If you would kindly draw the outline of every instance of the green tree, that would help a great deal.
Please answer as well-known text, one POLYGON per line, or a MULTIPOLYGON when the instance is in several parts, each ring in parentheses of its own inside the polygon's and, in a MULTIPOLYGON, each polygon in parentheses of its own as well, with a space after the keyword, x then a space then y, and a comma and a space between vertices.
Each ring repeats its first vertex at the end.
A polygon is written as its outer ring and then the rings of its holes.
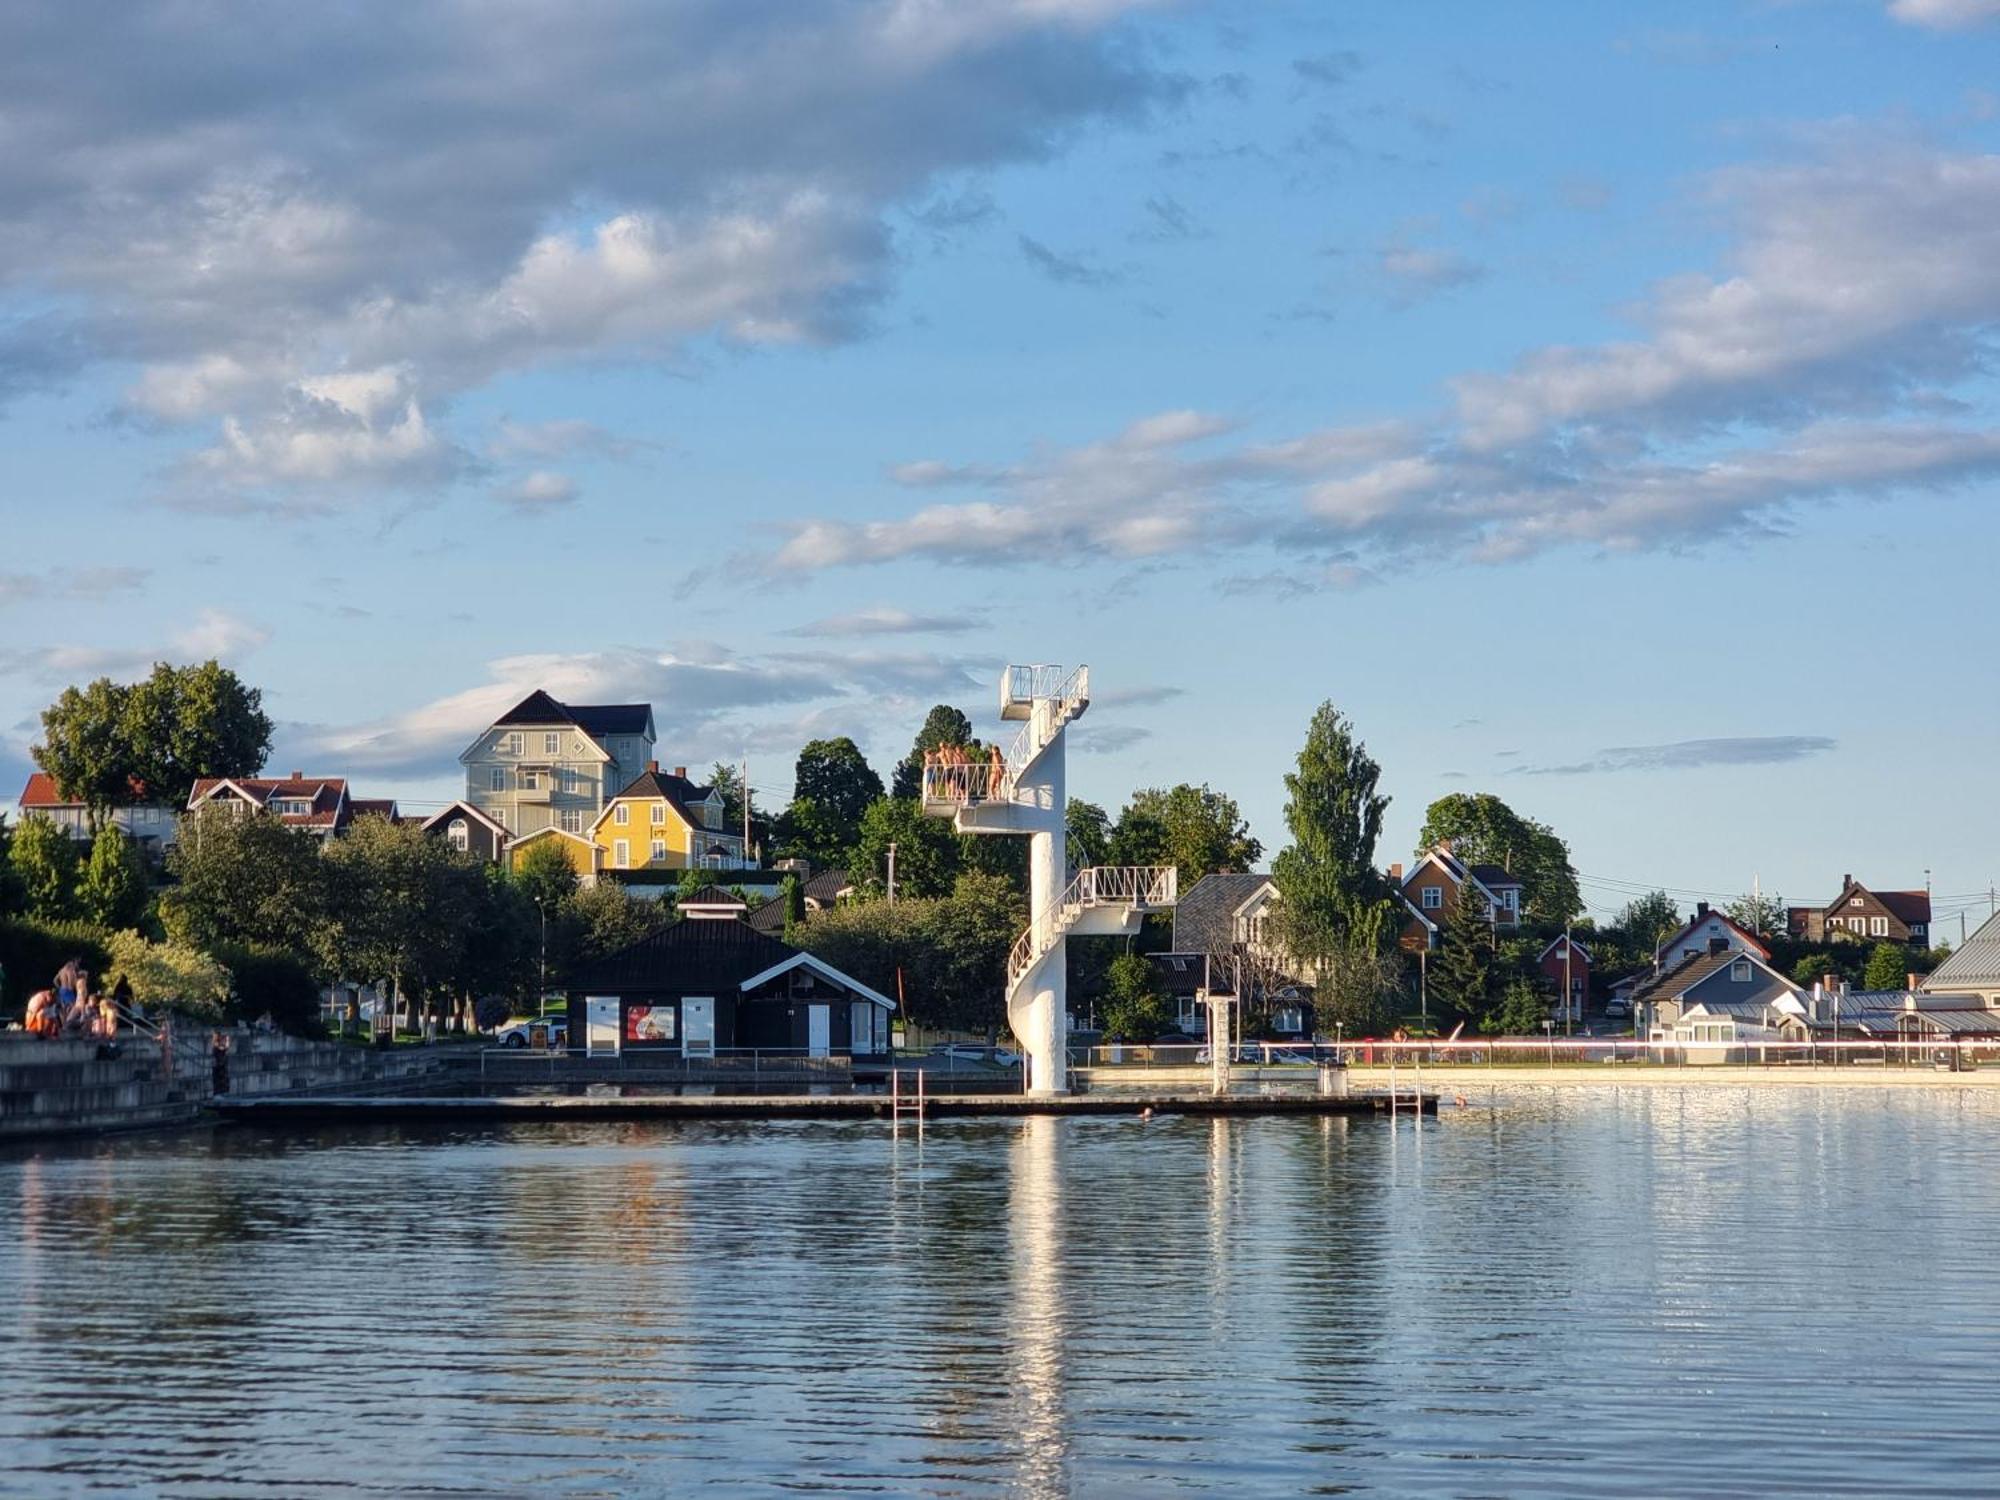
POLYGON ((1004 877, 971 872, 960 875, 950 896, 930 904, 920 929, 925 945, 921 979, 945 1024, 997 1034, 1005 1025, 1006 956, 1028 920, 1027 901, 1004 877))
POLYGON ((1067 854, 1069 862, 1079 869, 1108 864, 1110 848, 1110 818, 1102 806, 1085 800, 1072 798, 1067 801, 1065 812, 1067 854))
POLYGON ((8 860, 12 876, 22 894, 22 902, 28 914, 42 920, 64 920, 77 914, 77 883, 80 855, 76 842, 63 829, 46 817, 32 814, 24 819, 9 841, 8 860))
POLYGON ((13 868, 10 852, 14 832, 5 814, 0 812, 0 918, 24 910, 25 894, 13 868))
POLYGON ((559 840, 544 839, 528 847, 516 861, 512 876, 512 884, 529 907, 546 914, 548 920, 555 920, 575 897, 579 889, 579 875, 559 840))
POLYGON ((1495 954, 1490 910, 1487 901, 1468 883, 1459 893, 1455 906, 1444 922, 1442 939, 1428 963, 1427 984, 1433 1014, 1475 1020, 1487 1015, 1493 1000, 1495 954))
POLYGON ((151 944, 135 930, 113 933, 107 942, 109 967, 99 980, 106 991, 124 982, 137 1002, 149 1009, 174 1008, 209 1019, 221 1019, 231 992, 232 975, 220 962, 196 948, 180 943, 151 944))
POLYGON ((924 814, 920 803, 911 798, 883 797, 871 804, 862 818, 857 842, 847 867, 850 877, 873 892, 886 893, 889 846, 895 844, 896 891, 899 898, 931 898, 949 895, 962 865, 960 836, 954 833, 948 820, 924 814))
POLYGON ((924 760, 927 753, 945 745, 971 746, 976 744, 970 721, 964 713, 951 705, 938 704, 929 711, 909 754, 894 768, 889 795, 900 799, 915 798, 920 795, 924 760))
POLYGON ((390 982, 398 999, 437 1000, 449 993, 461 967, 463 935, 474 914, 476 892, 471 861, 413 825, 363 818, 324 850, 326 914, 315 935, 325 967, 348 978, 390 982))
POLYGON ((1481 1029, 1491 1035, 1531 1035, 1541 1032, 1550 1012, 1549 1002, 1529 979, 1517 975, 1505 985, 1496 1007, 1480 1018, 1481 1029))
MULTIPOLYGON (((1316 975, 1316 985, 1337 974, 1368 985, 1369 964, 1384 955, 1394 940, 1393 891, 1374 859, 1389 798, 1377 792, 1380 768, 1354 734, 1352 724, 1326 702, 1315 712, 1294 771, 1284 778, 1288 797, 1285 815, 1293 843, 1273 861, 1272 874, 1279 893, 1276 916, 1280 944, 1289 955, 1316 975)), ((1359 1009, 1367 997, 1352 993, 1345 999, 1359 1009)))
POLYGON ((1784 936, 1788 930, 1788 911, 1781 895, 1773 894, 1746 893, 1725 906, 1725 912, 1734 922, 1761 937, 1784 936))
POLYGON ((563 913, 562 974, 566 978, 572 964, 591 962, 642 941, 665 928, 674 920, 674 911, 666 902, 637 897, 616 882, 603 880, 578 892, 563 913))
POLYGON ((1875 944, 1870 952, 1863 975, 1863 988, 1870 990, 1902 990, 1905 986, 1909 975, 1913 970, 1913 957, 1911 951, 1901 944, 1883 940, 1875 944))
POLYGON ((183 806, 199 777, 254 775, 268 755, 273 725, 261 709, 261 691, 245 686, 234 673, 213 660, 182 668, 159 662, 149 677, 128 687, 101 677, 82 689, 67 688, 42 715, 43 740, 31 754, 65 794, 85 803, 96 822, 110 809, 142 799, 183 806))
POLYGON ((1184 891, 1207 874, 1246 871, 1262 853, 1261 843, 1250 836, 1235 800, 1204 785, 1197 787, 1183 783, 1169 789, 1149 788, 1135 791, 1109 836, 1107 858, 1116 865, 1175 865, 1184 891))
POLYGON ((867 807, 884 793, 883 783, 851 738, 845 736, 812 741, 802 748, 795 766, 794 800, 809 800, 838 824, 856 831, 867 807))
POLYGON ((136 848, 117 826, 107 824, 98 830, 92 842, 90 854, 76 883, 77 903, 86 917, 106 927, 116 929, 136 926, 145 910, 148 894, 147 878, 136 848))
POLYGON ((1112 959, 1107 968, 1101 1026, 1107 1038, 1118 1041, 1147 1042, 1171 1029, 1174 1018, 1162 992, 1154 966, 1141 954, 1123 953, 1112 959))
POLYGON ((1427 810, 1419 838, 1419 855, 1449 838, 1455 855, 1463 861, 1498 865, 1523 882, 1524 914, 1531 920, 1550 926, 1561 926, 1582 911, 1579 883, 1566 843, 1546 825, 1520 815, 1494 794, 1455 793, 1434 801, 1427 810))
POLYGON ((299 952, 312 951, 327 910, 326 873, 316 838, 268 816, 240 815, 228 808, 208 806, 182 819, 181 835, 167 858, 176 885, 161 897, 161 920, 171 938, 210 950, 217 943, 233 943, 299 952))
POLYGON ((923 930, 936 901, 918 899, 890 904, 885 901, 850 902, 816 912, 790 933, 789 940, 890 997, 902 996, 906 1018, 924 1026, 946 1025, 929 989, 909 981, 929 957, 929 940, 923 930))
POLYGON ((1615 925, 1647 964, 1651 962, 1660 945, 1683 925, 1676 904, 1664 891, 1655 891, 1630 901, 1622 911, 1615 925))

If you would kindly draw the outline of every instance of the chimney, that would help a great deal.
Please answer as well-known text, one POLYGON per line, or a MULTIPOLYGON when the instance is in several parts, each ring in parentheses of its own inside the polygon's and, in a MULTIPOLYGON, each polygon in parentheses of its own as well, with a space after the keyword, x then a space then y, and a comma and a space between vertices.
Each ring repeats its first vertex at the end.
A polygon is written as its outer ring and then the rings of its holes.
POLYGON ((293 770, 290 774, 289 780, 296 781, 303 781, 303 772, 299 770, 293 770))
POLYGON ((1838 981, 1835 975, 1828 973, 1822 977, 1822 986, 1829 995, 1837 993, 1838 981))
POLYGON ((1704 920, 1709 915, 1710 909, 1708 902, 1703 901, 1697 903, 1696 909, 1695 920, 1698 921, 1704 920))
POLYGON ((674 767, 673 773, 677 778, 686 779, 687 775, 687 767, 683 765, 674 767))
POLYGON ((1853 878, 1850 872, 1843 875, 1842 888, 1843 891, 1853 884, 1853 878))
POLYGON ((646 767, 648 774, 658 774, 660 769, 659 762, 655 759, 649 759, 646 767))
POLYGON ((1918 989, 1922 976, 1913 972, 1907 972, 1906 977, 1906 990, 1914 992, 1918 989))
POLYGON ((1403 878, 1403 865, 1399 861, 1389 867, 1389 878, 1400 885, 1403 878))

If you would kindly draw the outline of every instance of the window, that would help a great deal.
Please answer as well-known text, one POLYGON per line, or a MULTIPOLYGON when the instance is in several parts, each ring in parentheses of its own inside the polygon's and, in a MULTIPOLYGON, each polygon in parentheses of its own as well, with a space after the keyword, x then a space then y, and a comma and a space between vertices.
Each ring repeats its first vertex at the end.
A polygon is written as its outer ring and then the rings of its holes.
POLYGON ((1870 931, 1873 936, 1886 936, 1888 929, 1887 917, 1879 916, 1870 917, 1870 931))
POLYGON ((543 737, 544 753, 548 755, 554 755, 560 752, 560 734, 556 732, 546 732, 543 737))
POLYGON ((467 851, 469 846, 469 832, 466 820, 462 818, 454 818, 448 826, 448 841, 453 848, 461 853, 467 851))
POLYGON ((621 839, 614 841, 612 863, 614 868, 623 869, 629 867, 629 846, 626 840, 621 839))
POLYGON ((1921 939, 1927 936, 1927 924, 1919 923, 1913 923, 1909 925, 1912 939, 1921 939))
POLYGON ((1749 982, 1752 977, 1752 965, 1746 961, 1737 961, 1731 964, 1730 975, 1732 982, 1749 982))
POLYGON ((541 786, 541 773, 536 768, 524 768, 520 773, 522 790, 529 791, 538 791, 541 786))
POLYGON ((505 753, 512 757, 518 757, 523 754, 524 746, 523 734, 517 732, 509 732, 505 738, 505 753))
POLYGON ((504 829, 508 827, 508 813, 506 807, 496 807, 490 811, 497 824, 504 829))
POLYGON ((490 770, 489 786, 491 791, 498 792, 504 792, 507 788, 507 774, 504 768, 495 767, 490 770))
POLYGON ((622 802, 616 805, 613 814, 613 821, 616 826, 627 826, 629 822, 630 805, 622 802))
POLYGON ((655 801, 651 805, 651 822, 655 825, 664 825, 666 821, 666 808, 664 802, 655 801))
POLYGON ((1850 907, 1855 908, 1861 908, 1865 905, 1862 897, 1855 897, 1850 899, 1850 907))
POLYGON ((665 861, 667 854, 667 845, 664 839, 655 838, 651 842, 650 860, 656 863, 665 861))
POLYGON ((582 829, 582 809, 567 808, 559 811, 559 825, 562 831, 572 833, 580 833, 582 829))
POLYGON ((1442 891, 1440 887, 1434 886, 1426 886, 1421 893, 1421 905, 1424 910, 1436 910, 1441 908, 1442 902, 1442 891))

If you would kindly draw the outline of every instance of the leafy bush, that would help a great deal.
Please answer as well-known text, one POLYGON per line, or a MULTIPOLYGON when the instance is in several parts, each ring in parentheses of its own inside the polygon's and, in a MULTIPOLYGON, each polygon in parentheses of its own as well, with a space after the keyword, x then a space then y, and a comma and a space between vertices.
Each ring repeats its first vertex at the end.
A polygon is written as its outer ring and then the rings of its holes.
POLYGON ((297 1035, 317 1034, 321 1029, 319 1017, 319 989, 309 962, 288 951, 248 945, 218 945, 212 956, 226 968, 233 978, 233 992, 226 1014, 230 1021, 254 1022, 267 1013, 282 1031, 297 1035))
POLYGON ((210 1020, 222 1018, 230 995, 231 977, 229 970, 211 956, 179 943, 151 943, 139 932, 127 930, 110 935, 108 946, 110 959, 99 985, 107 991, 122 982, 129 985, 133 999, 149 1009, 176 1009, 210 1020))
POLYGON ((107 932, 91 924, 77 921, 39 921, 28 917, 0 919, 0 970, 4 970, 4 982, 0 982, 0 1007, 11 1013, 23 1011, 28 996, 49 986, 57 970, 70 959, 79 959, 95 974, 103 973, 108 964, 107 932))

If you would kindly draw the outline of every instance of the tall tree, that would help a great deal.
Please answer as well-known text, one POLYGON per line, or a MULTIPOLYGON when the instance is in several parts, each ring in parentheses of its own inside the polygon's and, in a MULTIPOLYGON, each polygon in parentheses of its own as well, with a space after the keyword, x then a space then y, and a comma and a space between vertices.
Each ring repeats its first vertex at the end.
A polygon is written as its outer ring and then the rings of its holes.
POLYGON ((1884 941, 1875 944, 1870 953, 1863 975, 1863 986, 1870 990, 1900 990, 1905 988, 1909 974, 1921 966, 1913 952, 1899 943, 1884 941))
POLYGON ((66 832, 47 817, 32 815, 24 819, 9 841, 8 860, 13 881, 21 893, 23 906, 29 915, 46 920, 65 919, 76 915, 76 887, 80 858, 77 844, 66 832))
POLYGON ((217 943, 234 943, 304 952, 312 948, 326 905, 325 871, 316 838, 268 816, 240 816, 225 808, 209 806, 183 819, 180 837, 168 855, 168 868, 176 884, 161 896, 161 918, 170 938, 207 948, 217 943))
POLYGON ((1206 874, 1245 872, 1262 854, 1262 844, 1250 835, 1235 800, 1204 785, 1197 787, 1184 783, 1168 789, 1149 788, 1136 791, 1108 837, 1108 859, 1119 865, 1172 864, 1177 868, 1182 889, 1188 889, 1206 874))
POLYGON ((910 753, 894 768, 889 794, 897 798, 914 798, 920 795, 924 758, 927 753, 945 745, 969 746, 975 743, 969 718, 960 710, 948 704, 938 704, 930 710, 917 735, 910 753))
POLYGON ((1660 944, 1678 930, 1682 924, 1676 903, 1663 891, 1655 891, 1628 902, 1614 925, 1623 932, 1629 944, 1650 964, 1660 944))
POLYGON ((1457 857, 1468 862, 1499 865, 1524 883, 1524 914, 1534 921, 1557 926, 1572 920, 1582 909, 1579 883, 1566 844, 1547 825, 1520 815, 1498 797, 1487 793, 1455 793, 1432 802, 1419 835, 1420 854, 1448 838, 1457 857))
POLYGON ((201 777, 255 774, 268 755, 273 725, 261 709, 261 693, 213 660, 182 668, 159 662, 149 677, 128 687, 101 677, 83 689, 67 688, 42 715, 43 742, 33 747, 34 760, 54 779, 63 794, 85 803, 96 822, 110 809, 143 799, 178 806, 185 804, 195 781, 201 777))
POLYGON ((118 827, 108 824, 98 830, 76 885, 77 902, 86 917, 102 926, 118 930, 138 925, 148 898, 147 878, 136 848, 118 827))
POLYGON ((565 911, 578 892, 579 878, 577 871, 557 839, 544 839, 527 848, 519 857, 512 876, 513 885, 526 904, 552 921, 565 911))
POLYGON ((793 802, 779 826, 780 841, 788 853, 822 867, 843 868, 858 840, 862 818, 870 804, 885 793, 882 782, 850 737, 814 740, 802 748, 796 764, 793 802))
POLYGON ((1783 937, 1787 934, 1788 912, 1782 896, 1776 894, 1746 893, 1727 905, 1726 914, 1739 925, 1762 937, 1783 937))
POLYGON ((397 995, 430 998, 448 988, 459 969, 461 936, 472 919, 474 891, 466 875, 471 862, 414 825, 364 818, 324 849, 328 915, 315 934, 327 968, 355 979, 391 981, 397 995))
MULTIPOLYGON (((1383 957, 1394 940, 1393 891, 1374 859, 1389 798, 1377 792, 1380 768, 1354 734, 1352 724, 1327 701, 1316 710, 1294 772, 1286 774, 1286 819, 1293 843, 1273 861, 1272 874, 1279 893, 1277 924, 1284 949, 1323 980, 1336 972, 1358 973, 1367 985, 1367 967, 1342 959, 1383 957)), ((1347 997, 1358 1006, 1365 997, 1347 997)))
POLYGON ((890 845, 895 847, 896 891, 900 899, 941 897, 950 893, 961 867, 961 842, 948 820, 926 815, 916 799, 884 796, 871 804, 864 815, 848 872, 851 878, 875 892, 886 892, 890 845))
POLYGON ((1454 907, 1443 923, 1444 931, 1437 950, 1428 963, 1428 992, 1434 1013, 1452 1014, 1463 1019, 1477 1019, 1487 1015, 1494 999, 1494 937, 1489 904, 1469 881, 1460 891, 1454 907))

